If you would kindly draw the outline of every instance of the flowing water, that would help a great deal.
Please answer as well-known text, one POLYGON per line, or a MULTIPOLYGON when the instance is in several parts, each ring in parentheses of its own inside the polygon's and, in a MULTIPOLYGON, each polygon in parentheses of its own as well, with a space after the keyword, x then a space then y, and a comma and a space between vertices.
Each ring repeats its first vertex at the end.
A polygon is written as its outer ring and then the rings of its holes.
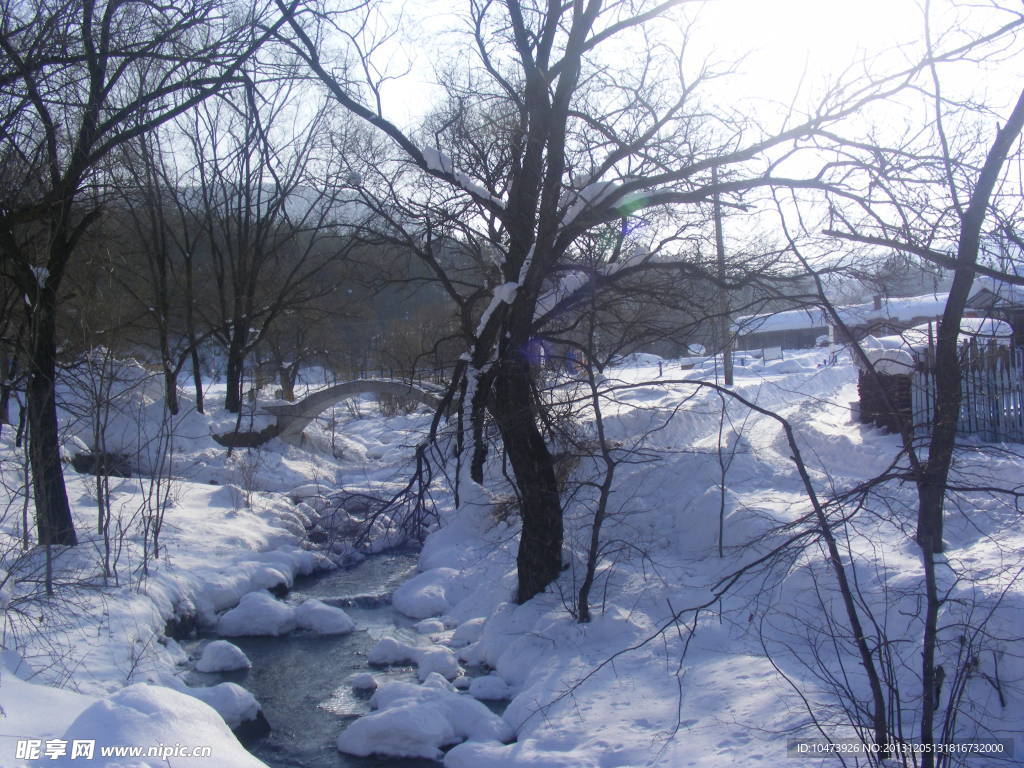
POLYGON ((298 579, 285 601, 296 603, 312 597, 343 608, 357 624, 356 632, 340 636, 318 636, 300 631, 279 637, 242 637, 229 639, 245 651, 253 665, 252 670, 215 675, 192 672, 190 683, 209 684, 226 680, 241 684, 256 696, 272 729, 270 735, 246 745, 250 751, 273 768, 437 768, 438 763, 420 759, 396 758, 357 758, 339 753, 335 744, 338 734, 356 717, 369 711, 369 695, 354 692, 346 681, 352 673, 371 671, 379 681, 417 679, 412 668, 368 669, 365 656, 382 634, 412 641, 416 636, 409 621, 390 606, 390 592, 415 571, 416 555, 391 553, 373 556, 353 568, 298 579))

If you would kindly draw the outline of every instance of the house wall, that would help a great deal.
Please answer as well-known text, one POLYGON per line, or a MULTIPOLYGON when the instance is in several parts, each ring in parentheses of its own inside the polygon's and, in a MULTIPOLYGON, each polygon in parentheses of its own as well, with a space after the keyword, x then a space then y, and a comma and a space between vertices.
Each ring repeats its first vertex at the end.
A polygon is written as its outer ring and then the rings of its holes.
POLYGON ((736 349, 740 351, 757 350, 769 347, 780 347, 784 349, 800 349, 813 348, 818 338, 829 333, 827 326, 810 328, 755 332, 738 337, 736 345, 736 349))

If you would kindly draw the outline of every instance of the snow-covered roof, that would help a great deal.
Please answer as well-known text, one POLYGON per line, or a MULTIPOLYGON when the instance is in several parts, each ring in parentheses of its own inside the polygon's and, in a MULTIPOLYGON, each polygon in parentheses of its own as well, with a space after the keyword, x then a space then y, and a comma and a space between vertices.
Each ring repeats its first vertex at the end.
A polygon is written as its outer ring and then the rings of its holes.
POLYGON ((1024 286, 1011 284, 993 277, 983 276, 975 279, 970 297, 967 302, 969 306, 978 307, 996 307, 1003 308, 1013 306, 1019 307, 1024 306, 1024 286))
MULTIPOLYGON (((920 318, 936 318, 942 315, 948 296, 947 292, 913 297, 883 299, 876 310, 873 302, 840 307, 836 310, 841 320, 848 326, 866 325, 876 321, 907 323, 920 318)), ((752 315, 739 317, 732 326, 740 335, 760 332, 826 328, 832 323, 825 311, 817 307, 783 311, 771 314, 752 315)))
MULTIPOLYGON (((889 374, 906 374, 912 372, 915 362, 915 354, 924 351, 929 345, 929 324, 922 324, 893 335, 877 338, 870 335, 860 342, 869 361, 878 372, 889 374)), ((1013 336, 1013 330, 1008 323, 998 320, 986 318, 962 318, 958 343, 964 343, 974 338, 983 343, 995 341, 998 346, 1010 346, 1013 336)), ((934 340, 934 328, 930 333, 934 340)))
POLYGON ((943 314, 949 293, 934 293, 914 297, 894 298, 885 298, 881 300, 880 307, 876 309, 873 302, 836 308, 838 315, 845 324, 851 326, 863 325, 878 321, 889 321, 907 323, 919 318, 937 318, 943 314))
POLYGON ((770 314, 751 315, 738 317, 733 324, 733 329, 741 336, 756 332, 783 331, 809 329, 825 329, 828 325, 825 313, 818 307, 804 309, 788 310, 770 314))

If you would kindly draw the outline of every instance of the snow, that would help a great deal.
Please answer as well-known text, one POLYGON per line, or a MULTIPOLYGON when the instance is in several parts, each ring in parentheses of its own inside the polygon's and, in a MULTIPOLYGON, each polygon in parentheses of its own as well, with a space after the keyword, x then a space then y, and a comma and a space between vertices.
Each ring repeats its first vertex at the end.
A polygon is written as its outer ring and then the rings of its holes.
POLYGON ((844 323, 851 326, 863 324, 877 320, 888 320, 905 323, 924 318, 938 318, 942 316, 948 296, 946 292, 903 298, 882 298, 880 308, 876 309, 873 302, 836 308, 844 323))
POLYGON ((348 754, 363 756, 378 754, 400 757, 421 758, 437 760, 442 756, 441 748, 456 742, 454 730, 446 717, 434 707, 427 704, 412 703, 360 718, 349 726, 338 738, 337 745, 339 750, 348 754))
POLYGON ((1024 304, 1024 286, 1010 283, 988 276, 976 276, 973 283, 971 295, 968 300, 968 305, 981 294, 988 293, 992 295, 995 307, 1019 307, 1024 304))
POLYGON ((438 674, 448 680, 453 680, 462 673, 456 654, 448 648, 437 646, 420 650, 417 659, 417 674, 422 682, 431 674, 438 674))
MULTIPOLYGON (((211 707, 195 698, 164 687, 138 682, 86 707, 63 733, 62 738, 70 743, 75 740, 95 740, 97 758, 103 746, 161 746, 183 745, 209 747, 217 765, 227 768, 258 768, 264 764, 244 750, 220 716, 211 707)), ((210 765, 210 757, 155 756, 106 761, 105 766, 165 768, 169 765, 182 768, 205 768, 210 765)), ((67 754, 55 760, 41 760, 39 765, 76 766, 84 762, 67 754)))
POLYGON ((393 606, 407 616, 417 619, 431 618, 443 614, 449 607, 449 591, 453 582, 460 575, 455 569, 441 567, 433 569, 414 577, 400 586, 393 595, 393 606))
MULTIPOLYGON (((420 556, 421 571, 396 592, 396 606, 412 617, 436 615, 455 631, 436 635, 468 665, 483 665, 494 670, 481 678, 455 677, 453 687, 476 698, 512 697, 503 719, 515 732, 517 740, 483 739, 458 744, 444 754, 445 768, 506 767, 685 765, 712 768, 733 765, 774 766, 786 755, 779 733, 799 733, 808 715, 778 671, 813 691, 815 673, 807 668, 807 633, 815 628, 817 602, 826 580, 811 554, 770 576, 775 592, 763 593, 758 579, 676 629, 660 634, 668 609, 710 602, 715 579, 758 555, 778 536, 776 525, 793 523, 806 509, 805 497, 777 423, 729 406, 735 453, 724 492, 718 488, 718 398, 685 384, 650 381, 609 398, 606 426, 614 440, 628 441, 645 432, 644 450, 661 453, 658 461, 623 468, 605 536, 642 542, 643 554, 599 568, 599 579, 607 588, 590 624, 578 625, 566 609, 580 576, 576 559, 554 588, 523 605, 514 605, 515 529, 470 508, 448 514, 444 527, 429 537, 420 556), (725 557, 717 558, 719 509, 724 511, 725 557), (765 639, 773 653, 767 656, 758 629, 761 616, 775 628, 765 639)), ((900 452, 899 441, 853 422, 847 403, 855 398, 856 368, 847 356, 824 368, 820 351, 737 368, 737 392, 783 414, 792 424, 816 482, 848 486, 886 470, 889 457, 900 452)), ((423 701, 410 687, 394 700, 379 698, 377 713, 355 722, 348 738, 357 742, 363 720, 373 720, 379 751, 436 756, 444 740, 421 730, 423 701), (402 734, 392 746, 388 729, 400 729, 402 734)), ((912 540, 876 521, 881 529, 853 537, 859 577, 865 585, 890 577, 901 590, 921 573, 912 540), (885 567, 873 566, 880 547, 885 547, 885 567)), ((659 358, 638 355, 607 371, 609 386, 655 379, 659 358)), ((586 515, 567 510, 567 549, 578 548, 590 532, 586 515)), ((913 609, 898 602, 881 614, 890 627, 905 626, 913 609)), ((418 649, 392 638, 387 655, 415 664, 418 649)), ((989 522, 1004 532, 1011 521, 992 501, 989 522)), ((1000 545, 979 556, 998 569, 1000 545)), ((688 374, 711 377, 714 361, 706 361, 688 374)), ((1006 729, 1014 719, 995 705, 991 711, 1006 729)), ((858 681, 856 660, 841 668, 858 681)), ((970 331, 1006 329, 967 322, 970 331)), ((885 592, 869 591, 873 607, 885 592)), ((678 370, 677 361, 660 361, 666 369, 678 370)))
POLYGON ((223 640, 215 640, 204 646, 202 653, 194 668, 198 671, 210 673, 232 671, 251 668, 251 662, 242 650, 230 642, 223 640))
MULTIPOLYGON (((915 369, 917 355, 934 343, 937 331, 925 323, 893 335, 878 338, 869 336, 860 342, 868 362, 880 373, 891 375, 908 375, 915 369)), ((1012 327, 1006 322, 992 319, 964 318, 961 322, 958 344, 976 340, 981 345, 993 343, 1003 347, 1012 345, 1013 333, 1012 327)), ((863 364, 858 358, 858 366, 863 364)))
POLYGON ((450 641, 451 647, 459 647, 471 644, 480 639, 487 619, 483 617, 479 617, 464 622, 460 624, 453 634, 450 641))
MULTIPOLYGON (((481 315, 477 325, 476 334, 479 337, 483 332, 490 318, 499 305, 503 303, 508 304, 512 304, 515 299, 520 283, 512 282, 507 282, 496 286, 492 290, 492 297, 490 302, 481 315)), ((528 268, 528 263, 530 256, 522 269, 522 273, 524 276, 528 268)))
POLYGON ((296 607, 294 613, 295 619, 299 626, 322 635, 345 634, 352 632, 355 628, 355 622, 340 608, 328 605, 316 599, 308 599, 296 607))
POLYGON ((442 621, 435 619, 425 619, 416 623, 414 626, 415 631, 419 634, 424 634, 428 635, 433 634, 437 634, 445 631, 446 627, 442 621))
POLYGON ((410 645, 390 636, 384 636, 377 642, 367 655, 368 663, 374 665, 416 664, 418 677, 422 681, 435 672, 448 680, 453 680, 462 673, 457 656, 450 648, 437 644, 422 646, 410 645))
POLYGON ((349 677, 348 682, 353 689, 363 691, 376 689, 379 684, 375 676, 369 673, 357 673, 349 677))
POLYGON ((240 685, 230 682, 222 682, 212 686, 182 689, 180 691, 202 701, 214 709, 223 719, 230 728, 235 729, 244 723, 255 719, 261 710, 260 706, 253 695, 240 685))
POLYGON ((760 332, 796 330, 811 328, 827 328, 830 324, 827 315, 819 308, 787 310, 774 313, 743 316, 738 317, 733 324, 733 330, 741 336, 751 333, 760 332))
POLYGON ((352 723, 338 738, 339 751, 360 756, 375 754, 403 757, 441 758, 441 748, 467 740, 506 741, 512 738, 513 734, 507 723, 476 700, 440 687, 392 681, 380 687, 371 698, 371 704, 377 711, 352 723))
POLYGON ((369 652, 367 658, 368 663, 376 665, 387 665, 394 664, 415 663, 418 658, 418 649, 413 646, 403 643, 392 637, 388 636, 380 639, 369 652))
POLYGON ((436 148, 429 147, 422 150, 422 154, 429 169, 443 173, 453 174, 454 168, 451 158, 436 148))
POLYGON ((295 608, 277 600, 266 591, 246 593, 236 606, 224 614, 217 623, 216 632, 223 636, 253 636, 264 635, 277 636, 291 631, 297 624, 295 608))
POLYGON ((491 674, 473 679, 468 689, 470 695, 481 700, 505 700, 510 698, 510 690, 509 686, 505 680, 499 676, 494 674, 491 674))
POLYGON ((16 754, 16 743, 19 738, 53 739, 60 738, 79 714, 97 701, 96 697, 35 683, 25 679, 31 676, 32 672, 14 651, 7 649, 2 652, 2 668, 0 672, 0 708, 4 712, 0 726, 0 763, 16 754))
POLYGON ((428 169, 452 176, 461 188, 480 198, 490 201, 498 205, 503 205, 503 201, 493 196, 484 188, 463 172, 456 170, 453 161, 447 154, 433 147, 429 147, 421 150, 423 157, 428 169))
MULTIPOLYGON (((333 683, 374 691, 371 713, 339 727, 338 748, 355 755, 376 753, 443 760, 446 768, 591 768, 669 766, 768 768, 785 762, 785 738, 804 729, 809 715, 787 680, 800 687, 831 733, 846 735, 835 722, 836 700, 821 686, 824 671, 864 692, 859 663, 829 646, 824 611, 837 601, 816 543, 767 561, 719 599, 712 599, 721 578, 764 557, 785 536, 806 524, 807 500, 779 423, 730 403, 722 420, 720 398, 682 377, 714 379, 713 358, 682 373, 679 360, 660 360, 666 373, 657 380, 657 358, 640 354, 605 371, 607 394, 605 426, 614 445, 642 450, 644 460, 619 465, 587 625, 573 619, 595 497, 584 486, 565 508, 565 570, 551 588, 521 606, 515 603, 518 518, 498 515, 492 501, 504 491, 499 454, 487 468, 488 487, 469 491, 457 510, 439 472, 436 497, 443 524, 423 543, 418 572, 393 594, 400 628, 370 628, 369 665, 412 665, 421 684, 392 679, 413 670, 360 670, 333 683), (720 429, 733 452, 724 482, 718 448, 720 429), (476 699, 511 698, 501 717, 476 699), (708 604, 674 625, 671 612, 708 604), (719 516, 724 528, 724 553, 718 554, 719 516)), ((258 456, 229 460, 207 435, 230 429, 232 416, 183 416, 173 506, 168 509, 161 555, 140 575, 141 545, 128 538, 118 582, 103 585, 96 566, 94 479, 68 471, 69 492, 84 545, 60 554, 57 574, 90 587, 75 594, 76 610, 9 636, 29 665, 4 653, 0 703, 7 715, 0 729, 0 764, 9 764, 16 734, 40 738, 100 738, 107 744, 211 744, 217 765, 261 765, 238 745, 227 724, 254 714, 259 702, 233 682, 200 689, 184 686, 190 653, 164 635, 165 622, 191 616, 203 632, 278 635, 299 627, 321 632, 347 626, 343 611, 313 600, 295 606, 265 592, 334 562, 303 539, 332 520, 346 526, 356 515, 334 506, 334 488, 390 495, 407 476, 409 451, 429 424, 429 415, 352 419, 344 424, 350 459, 270 443, 258 456)), ((1013 574, 1024 546, 1017 509, 999 494, 964 494, 947 518, 943 628, 993 610, 991 641, 965 685, 967 710, 982 734, 1019 738, 1024 664, 1010 638, 1019 636, 1024 594, 1013 574), (1006 707, 988 678, 1001 681, 1006 707)), ((818 351, 737 367, 735 392, 785 416, 805 457, 812 482, 823 493, 840 494, 889 469, 904 449, 898 438, 856 422, 848 407, 856 397, 857 368, 845 353, 827 367, 818 351)), ((845 557, 861 588, 861 600, 897 640, 889 646, 911 691, 918 654, 920 557, 912 540, 913 483, 878 484, 845 510, 857 515, 843 542, 845 557)), ((1010 447, 973 443, 957 454, 956 477, 997 487, 1018 485, 1024 462, 1010 447)), ((128 418, 143 413, 150 433, 161 410, 158 392, 130 365, 140 384, 120 407, 115 430, 128 448, 139 449, 128 418)), ((146 494, 142 478, 110 481, 117 508, 136 514, 146 494)), ((921 340, 906 333, 865 343, 894 366, 921 340)), ((14 575, 4 586, 8 623, 29 615, 28 584, 14 575)), ((388 518, 365 547, 342 542, 340 559, 355 559, 403 536, 388 518)), ((226 641, 205 642, 195 667, 224 664, 226 641)), ((1007 328, 991 321, 969 321, 964 332, 1005 340, 1007 328)), ((960 645, 945 628, 940 662, 952 669, 960 645)), ((9 429, 0 436, 3 465, 19 456, 9 429)), ((210 766, 209 760, 169 759, 143 765, 210 766)), ((65 444, 89 444, 87 430, 76 423, 65 444)), ((591 478, 596 465, 581 457, 576 477, 591 478)), ((591 439, 593 424, 583 420, 580 439, 591 439)), ((565 381, 566 397, 581 392, 565 381)))
MULTIPOLYGON (((846 326, 857 326, 879 321, 887 321, 906 324, 916 320, 941 317, 949 294, 927 294, 921 296, 901 298, 881 298, 879 309, 874 307, 874 302, 836 307, 836 312, 846 326)), ((831 318, 823 309, 816 307, 805 308, 738 317, 733 324, 733 330, 742 336, 750 333, 759 332, 797 330, 812 328, 826 328, 834 324, 831 318)))
POLYGON ((563 226, 567 226, 575 220, 581 213, 607 203, 615 198, 620 187, 619 183, 612 181, 592 181, 579 190, 568 190, 565 195, 571 201, 563 217, 563 226))

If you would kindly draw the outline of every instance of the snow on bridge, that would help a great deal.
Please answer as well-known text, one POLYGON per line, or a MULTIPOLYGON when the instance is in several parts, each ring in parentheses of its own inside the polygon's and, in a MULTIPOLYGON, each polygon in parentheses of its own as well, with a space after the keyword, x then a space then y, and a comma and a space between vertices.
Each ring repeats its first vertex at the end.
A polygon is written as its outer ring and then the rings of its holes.
POLYGON ((264 412, 276 416, 277 428, 273 435, 293 444, 300 443, 303 430, 328 408, 352 396, 365 393, 397 397, 416 401, 435 409, 441 405, 444 389, 427 384, 415 384, 399 379, 358 379, 337 384, 315 392, 296 402, 286 405, 270 405, 263 408, 264 412))

